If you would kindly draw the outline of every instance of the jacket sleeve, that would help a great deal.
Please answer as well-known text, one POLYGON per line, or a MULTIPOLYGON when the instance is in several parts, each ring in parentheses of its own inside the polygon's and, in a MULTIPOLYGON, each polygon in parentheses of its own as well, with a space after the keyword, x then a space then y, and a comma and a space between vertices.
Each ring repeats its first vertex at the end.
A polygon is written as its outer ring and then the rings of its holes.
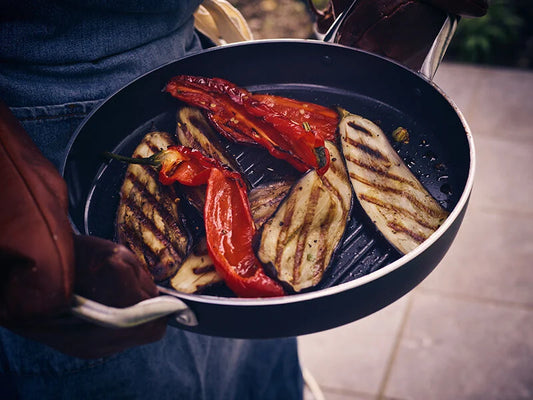
POLYGON ((0 283, 0 325, 13 326, 31 319, 48 316, 64 310, 68 307, 72 294, 74 267, 73 235, 67 213, 68 206, 66 184, 51 162, 44 157, 6 105, 0 102, 0 283))

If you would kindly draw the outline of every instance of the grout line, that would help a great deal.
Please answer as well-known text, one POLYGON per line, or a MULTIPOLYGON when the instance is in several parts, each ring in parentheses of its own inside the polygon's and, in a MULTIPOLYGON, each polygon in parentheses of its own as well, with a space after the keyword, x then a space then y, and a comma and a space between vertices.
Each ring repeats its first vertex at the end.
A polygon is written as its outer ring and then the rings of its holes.
POLYGON ((452 298, 458 300, 480 303, 481 304, 487 304, 495 306, 503 307, 507 307, 521 309, 527 311, 533 311, 533 305, 516 301, 505 300, 501 300, 485 297, 477 296, 461 293, 439 289, 435 289, 426 287, 420 287, 416 289, 426 295, 432 295, 440 297, 452 298))
POLYGON ((376 400, 386 400, 385 392, 391 376, 393 367, 395 363, 399 350, 400 346, 411 312, 415 292, 412 292, 408 299, 408 302, 402 319, 400 325, 398 332, 396 336, 390 356, 387 362, 386 368, 384 373, 383 378, 378 389, 376 400))
POLYGON ((533 218, 533 210, 524 210, 522 209, 518 210, 515 208, 508 208, 495 206, 484 204, 476 204, 476 211, 493 214, 497 213, 506 216, 514 217, 518 217, 533 218))

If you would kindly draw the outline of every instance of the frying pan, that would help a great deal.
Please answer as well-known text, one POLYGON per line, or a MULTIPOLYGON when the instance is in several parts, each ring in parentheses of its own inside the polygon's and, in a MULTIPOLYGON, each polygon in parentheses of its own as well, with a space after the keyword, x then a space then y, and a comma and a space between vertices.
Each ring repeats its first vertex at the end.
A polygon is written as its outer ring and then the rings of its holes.
MULTIPOLYGON (((85 119, 71 141, 61 170, 69 188, 71 222, 78 232, 115 240, 115 215, 119 199, 118 195, 126 167, 118 162, 104 160, 100 155, 107 150, 130 155, 144 134, 153 128, 175 131, 175 113, 180 103, 161 90, 172 76, 183 74, 225 78, 253 92, 268 92, 328 106, 339 106, 377 122, 388 135, 398 126, 406 127, 410 134, 409 144, 394 144, 400 155, 433 196, 451 213, 438 230, 416 249, 402 256, 387 243, 356 204, 340 248, 321 283, 308 292, 267 299, 239 299, 215 292, 200 295, 182 294, 163 285, 159 286, 161 295, 126 309, 113 309, 77 296, 73 312, 81 317, 103 325, 119 327, 135 325, 163 315, 170 315, 169 324, 203 334, 240 338, 268 338, 294 336, 330 329, 356 320, 375 312, 397 300, 418 285, 438 264, 453 242, 466 210, 473 182, 475 154, 470 129, 461 113, 450 99, 425 75, 410 70, 392 61, 360 50, 322 41, 306 40, 263 40, 212 48, 165 65, 133 81, 108 98, 85 119)), ((254 170, 261 157, 248 149, 240 162, 254 170)), ((261 172, 247 176, 256 185, 264 178, 261 172)))

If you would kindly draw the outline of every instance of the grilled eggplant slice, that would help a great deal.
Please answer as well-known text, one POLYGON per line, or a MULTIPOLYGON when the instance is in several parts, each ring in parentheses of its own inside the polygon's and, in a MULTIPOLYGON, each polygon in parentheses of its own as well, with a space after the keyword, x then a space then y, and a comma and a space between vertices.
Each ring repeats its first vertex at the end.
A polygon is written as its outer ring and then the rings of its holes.
MULTIPOLYGON (((157 171, 151 166, 145 165, 130 164, 127 169, 126 176, 120 192, 120 199, 117 216, 117 227, 119 241, 130 248, 153 276, 155 281, 161 281, 173 275, 180 266, 190 250, 191 236, 186 228, 179 210, 180 199, 173 186, 164 186, 159 183, 157 171)), ((151 132, 145 136, 133 153, 133 157, 148 157, 161 150, 175 144, 170 134, 163 132, 151 132)))
POLYGON ((339 127, 343 152, 352 184, 357 197, 362 207, 384 237, 399 251, 404 254, 414 249, 432 234, 443 222, 448 214, 422 185, 405 164, 393 148, 382 130, 374 123, 360 116, 341 110, 343 115, 339 127))
MULTIPOLYGON (((198 293, 222 281, 222 279, 216 271, 212 260, 208 253, 204 237, 194 249, 174 276, 171 278, 170 283, 173 288, 179 291, 187 293, 198 293)), ((291 189, 292 182, 286 181, 279 181, 259 186, 251 190, 249 195, 252 217, 257 228, 258 229, 271 217, 283 199, 291 189)))
POLYGON ((256 228, 259 230, 264 224, 274 213, 283 199, 287 196, 293 184, 294 181, 284 180, 261 185, 251 190, 249 194, 249 199, 251 212, 256 228))
MULTIPOLYGON (((223 165, 230 169, 238 171, 238 167, 232 158, 224 148, 219 136, 213 129, 201 110, 197 108, 185 106, 179 109, 177 113, 177 122, 176 135, 180 144, 189 147, 199 150, 204 154, 216 160, 223 165)), ((183 187, 183 191, 189 203, 195 207, 199 213, 203 213, 206 187, 202 185, 203 186, 183 187)))
POLYGON ((200 109, 193 107, 183 107, 178 110, 177 117, 177 126, 176 133, 179 141, 182 145, 200 150, 206 155, 216 160, 231 169, 238 171, 238 166, 224 148, 219 135, 215 132, 206 118, 200 109))
POLYGON ((270 220, 263 225, 258 250, 258 257, 265 265, 273 267, 279 280, 286 283, 297 292, 316 285, 322 278, 343 236, 351 210, 352 200, 352 189, 342 156, 333 143, 325 142, 331 157, 330 169, 321 177, 314 170, 306 173, 292 188, 290 194, 286 197, 270 220))
POLYGON ((223 282, 222 278, 217 272, 211 258, 208 253, 206 240, 204 236, 194 248, 187 258, 176 273, 170 280, 170 285, 178 291, 185 293, 200 293, 207 288, 223 282))

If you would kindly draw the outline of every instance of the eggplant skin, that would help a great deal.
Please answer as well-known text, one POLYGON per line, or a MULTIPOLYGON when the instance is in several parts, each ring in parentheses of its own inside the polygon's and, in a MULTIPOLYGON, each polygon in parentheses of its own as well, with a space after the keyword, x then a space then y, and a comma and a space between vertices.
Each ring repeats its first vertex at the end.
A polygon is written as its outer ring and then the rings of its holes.
MULTIPOLYGON (((117 229, 119 242, 130 248, 148 271, 152 274, 155 281, 162 281, 173 275, 180 267, 190 250, 191 244, 191 236, 186 227, 179 209, 180 199, 173 186, 166 186, 159 183, 157 171, 152 166, 144 165, 130 164, 127 169, 125 178, 120 193, 120 200, 117 215, 117 229)), ((133 153, 133 157, 148 157, 174 144, 171 135, 165 132, 151 132, 145 136, 133 153)))
POLYGON ((350 215, 352 204, 352 189, 342 155, 332 142, 325 142, 331 157, 330 169, 321 177, 314 170, 307 172, 292 188, 290 193, 282 202, 273 216, 263 225, 257 252, 259 259, 270 269, 274 269, 278 280, 288 285, 296 292, 314 286, 320 282, 333 257, 335 251, 340 245, 350 215))
POLYGON ((404 254, 414 249, 436 231, 446 218, 448 214, 423 186, 405 164, 391 145, 383 131, 374 123, 360 116, 343 111, 344 115, 339 125, 339 130, 343 153, 354 191, 362 207, 380 232, 397 250, 404 254))

